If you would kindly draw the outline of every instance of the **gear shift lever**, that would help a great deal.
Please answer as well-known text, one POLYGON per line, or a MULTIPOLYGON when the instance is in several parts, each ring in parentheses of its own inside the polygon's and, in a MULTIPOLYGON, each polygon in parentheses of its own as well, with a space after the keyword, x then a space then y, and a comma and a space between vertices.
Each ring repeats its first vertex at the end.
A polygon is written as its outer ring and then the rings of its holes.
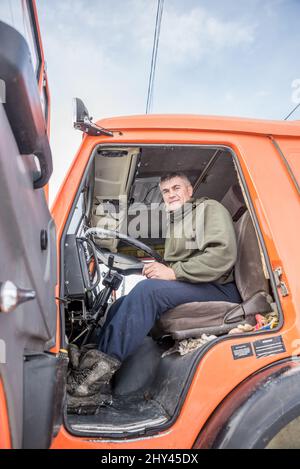
POLYGON ((113 290, 118 290, 123 280, 122 276, 116 272, 112 272, 114 261, 114 257, 111 253, 108 258, 108 265, 109 269, 104 278, 102 282, 105 288, 100 292, 94 303, 93 307, 93 311, 97 314, 93 320, 88 332, 83 340, 82 345, 84 345, 88 342, 96 328, 99 326, 99 322, 101 318, 105 313, 107 307, 108 301, 113 290))

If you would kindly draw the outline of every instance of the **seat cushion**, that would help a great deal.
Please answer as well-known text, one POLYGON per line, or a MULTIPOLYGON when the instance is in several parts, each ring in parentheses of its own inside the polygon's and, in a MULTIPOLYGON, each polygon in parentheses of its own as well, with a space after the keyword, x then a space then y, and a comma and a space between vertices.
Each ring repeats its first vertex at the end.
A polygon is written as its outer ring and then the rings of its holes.
MULTIPOLYGON (((150 333, 155 339, 164 335, 170 335, 174 338, 178 338, 179 334, 181 338, 192 337, 198 337, 210 327, 217 331, 223 324, 225 315, 239 305, 234 303, 219 301, 211 301, 209 302, 192 302, 179 305, 163 313, 150 333), (191 331, 195 332, 189 335, 191 331), (184 332, 188 331, 186 335, 184 332)), ((230 328, 234 327, 232 324, 230 328)))
POLYGON ((239 324, 247 322, 252 325, 256 324, 255 315, 258 313, 267 313, 271 311, 272 297, 264 291, 260 291, 244 302, 240 304, 220 301, 200 302, 192 302, 179 305, 163 313, 151 331, 152 338, 157 338, 170 335, 177 340, 182 340, 186 338, 200 338, 203 333, 208 334, 221 335, 227 333, 239 324))

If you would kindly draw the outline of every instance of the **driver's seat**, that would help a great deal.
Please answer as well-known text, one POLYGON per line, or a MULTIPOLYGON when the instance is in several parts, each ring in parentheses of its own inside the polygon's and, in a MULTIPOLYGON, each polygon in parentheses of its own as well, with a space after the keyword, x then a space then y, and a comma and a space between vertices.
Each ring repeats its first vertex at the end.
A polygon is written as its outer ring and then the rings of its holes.
POLYGON ((157 322, 151 332, 153 339, 165 336, 171 336, 176 340, 182 340, 188 338, 198 338, 204 333, 218 335, 227 333, 239 324, 246 322, 255 325, 255 314, 260 313, 264 314, 271 311, 272 298, 269 294, 268 283, 264 274, 262 264, 259 247, 254 227, 249 213, 246 207, 239 185, 233 185, 228 191, 221 202, 228 210, 232 217, 236 231, 238 251, 238 255, 235 267, 235 281, 243 302, 239 304, 219 301, 185 303, 165 312, 157 322))

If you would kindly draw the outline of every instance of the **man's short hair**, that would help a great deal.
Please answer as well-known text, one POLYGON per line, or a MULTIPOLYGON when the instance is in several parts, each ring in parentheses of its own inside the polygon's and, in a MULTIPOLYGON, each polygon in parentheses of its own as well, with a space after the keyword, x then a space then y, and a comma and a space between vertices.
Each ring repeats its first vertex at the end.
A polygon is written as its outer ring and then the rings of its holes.
POLYGON ((168 181, 176 177, 180 177, 181 179, 185 180, 186 184, 188 185, 192 185, 191 182, 185 173, 181 172, 171 172, 161 177, 160 180, 159 184, 161 184, 163 182, 168 181))

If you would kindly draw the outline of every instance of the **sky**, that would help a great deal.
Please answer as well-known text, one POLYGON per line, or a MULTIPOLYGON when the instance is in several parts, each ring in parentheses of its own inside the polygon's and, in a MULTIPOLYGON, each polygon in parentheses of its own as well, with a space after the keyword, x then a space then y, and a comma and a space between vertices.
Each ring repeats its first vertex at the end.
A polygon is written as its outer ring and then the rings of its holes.
MULTIPOLYGON (((153 100, 152 113, 177 113, 222 115, 274 119, 283 119, 296 104, 295 94, 300 88, 300 68, 299 55, 300 33, 299 23, 300 13, 300 0, 196 0, 165 0, 162 19, 153 100)), ((52 201, 80 144, 82 134, 72 128, 72 98, 76 96, 83 100, 95 120, 106 117, 145 113, 157 6, 157 0, 37 0, 37 4, 47 66, 51 97, 51 141, 54 163, 54 171, 50 186, 50 201, 52 201)), ((300 108, 291 118, 300 120, 300 108)))

